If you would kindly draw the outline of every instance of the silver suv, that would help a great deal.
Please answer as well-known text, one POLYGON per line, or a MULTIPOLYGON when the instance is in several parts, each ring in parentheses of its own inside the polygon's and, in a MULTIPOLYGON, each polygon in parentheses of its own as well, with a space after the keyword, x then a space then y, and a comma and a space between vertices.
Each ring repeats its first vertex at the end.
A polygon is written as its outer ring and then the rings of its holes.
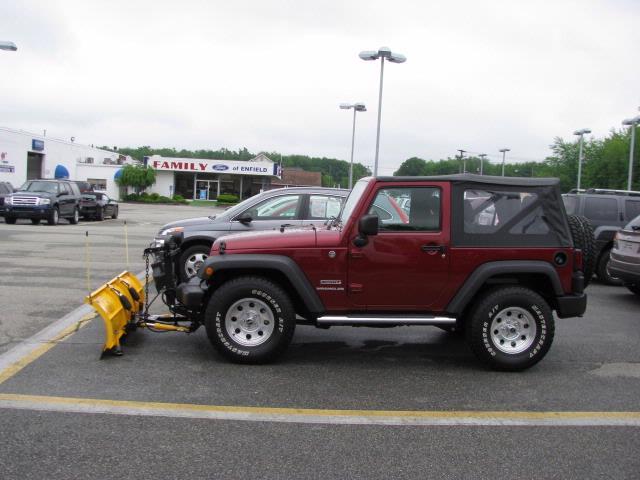
POLYGON ((310 225, 322 226, 330 217, 337 217, 350 190, 315 187, 294 187, 270 190, 250 198, 232 207, 218 215, 186 219, 164 225, 155 237, 155 246, 162 245, 167 235, 181 231, 184 235, 177 267, 181 282, 193 277, 209 254, 211 246, 216 239, 229 234, 310 225))
POLYGON ((632 292, 640 296, 640 216, 638 216, 617 233, 614 240, 614 245, 611 251, 610 260, 608 267, 610 274, 620 279, 627 287, 632 292))

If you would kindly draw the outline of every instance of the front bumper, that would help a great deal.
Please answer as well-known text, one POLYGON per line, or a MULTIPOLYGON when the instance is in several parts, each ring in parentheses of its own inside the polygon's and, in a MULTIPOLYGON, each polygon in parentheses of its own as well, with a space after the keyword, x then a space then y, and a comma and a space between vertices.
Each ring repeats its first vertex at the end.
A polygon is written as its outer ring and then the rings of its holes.
POLYGON ((17 218, 40 219, 44 219, 48 217, 51 211, 51 205, 30 206, 26 207, 5 205, 4 216, 7 216, 17 218))

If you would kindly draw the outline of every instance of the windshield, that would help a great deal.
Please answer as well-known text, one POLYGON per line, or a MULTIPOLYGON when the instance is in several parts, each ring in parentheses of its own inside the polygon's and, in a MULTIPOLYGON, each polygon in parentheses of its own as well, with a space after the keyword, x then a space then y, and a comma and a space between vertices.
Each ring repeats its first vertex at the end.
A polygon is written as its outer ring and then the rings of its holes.
POLYGON ((25 183, 20 190, 24 191, 35 192, 42 192, 55 194, 58 193, 58 184, 54 182, 33 181, 25 183))
POLYGON ((359 202, 362 195, 365 189, 366 189, 371 178, 366 178, 358 181, 353 188, 346 201, 340 215, 340 221, 343 225, 347 223, 351 216, 355 207, 359 202))

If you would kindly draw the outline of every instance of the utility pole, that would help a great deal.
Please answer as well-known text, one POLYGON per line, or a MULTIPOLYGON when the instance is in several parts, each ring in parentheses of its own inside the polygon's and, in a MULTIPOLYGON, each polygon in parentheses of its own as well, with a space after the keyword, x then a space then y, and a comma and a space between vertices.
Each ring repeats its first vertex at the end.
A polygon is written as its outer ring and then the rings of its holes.
POLYGON ((463 174, 466 173, 466 159, 464 159, 464 153, 466 153, 466 151, 462 149, 458 149, 458 150, 460 153, 460 160, 463 161, 463 174))
POLYGON ((511 150, 507 148, 502 148, 504 149, 500 149, 499 152, 503 153, 502 166, 502 175, 504 178, 505 174, 505 166, 506 152, 508 152, 511 150))
POLYGON ((481 157, 480 171, 480 175, 483 175, 483 163, 487 154, 479 154, 480 159, 481 157))

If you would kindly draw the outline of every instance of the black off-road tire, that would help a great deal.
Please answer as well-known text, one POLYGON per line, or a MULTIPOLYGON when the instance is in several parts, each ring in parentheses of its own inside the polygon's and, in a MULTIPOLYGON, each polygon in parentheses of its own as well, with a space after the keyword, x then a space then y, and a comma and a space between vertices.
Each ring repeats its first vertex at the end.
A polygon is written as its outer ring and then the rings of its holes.
POLYGON ((611 248, 606 248, 601 254, 598 262, 597 269, 597 275, 599 280, 605 284, 615 286, 619 286, 623 285, 623 281, 620 279, 611 275, 608 270, 608 266, 610 261, 611 248))
POLYGON ((472 308, 466 326, 466 339, 475 355, 483 362, 495 370, 510 371, 524 370, 536 364, 546 355, 553 341, 555 326, 552 310, 544 299, 537 293, 527 288, 518 286, 503 286, 487 291, 472 308))
POLYGON ((185 249, 180 255, 178 261, 177 270, 181 282, 185 282, 197 274, 198 264, 209 256, 211 245, 207 244, 197 244, 185 249))
POLYGON ((17 218, 12 216, 5 216, 5 222, 8 224, 16 224, 17 218))
POLYGON ((568 215, 568 221, 571 233, 573 239, 574 247, 582 251, 583 259, 583 264, 584 284, 585 288, 589 285, 595 272, 596 264, 596 250, 595 239, 592 226, 586 217, 574 215, 568 215))
POLYGON ((73 225, 78 224, 80 217, 80 213, 78 207, 75 207, 74 209, 73 216, 68 218, 69 223, 73 225))
POLYGON ((40 219, 38 218, 32 218, 31 221, 32 224, 35 225, 39 225, 40 223, 40 219))
POLYGON ((59 221, 59 211, 57 206, 53 208, 52 208, 50 213, 47 218, 47 223, 50 225, 57 225, 59 221))
POLYGON ((639 296, 640 296, 640 284, 633 284, 631 285, 627 285, 627 289, 633 293, 639 296))
POLYGON ((215 349, 222 355, 233 362, 247 364, 263 364, 274 360, 283 353, 290 343, 296 327, 295 312, 290 299, 280 286, 262 277, 247 276, 233 279, 225 283, 215 291, 210 300, 205 315, 205 324, 208 337, 215 349))

